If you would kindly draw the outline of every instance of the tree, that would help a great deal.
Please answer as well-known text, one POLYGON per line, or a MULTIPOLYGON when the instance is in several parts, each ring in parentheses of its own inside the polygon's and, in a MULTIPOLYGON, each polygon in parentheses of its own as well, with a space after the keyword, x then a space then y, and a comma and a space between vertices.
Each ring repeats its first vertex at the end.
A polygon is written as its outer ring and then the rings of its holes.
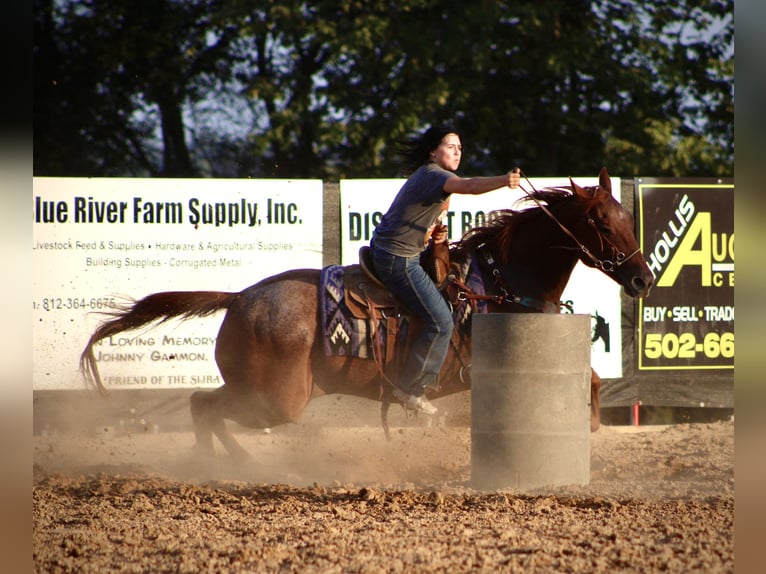
POLYGON ((250 177, 389 177, 397 175, 394 141, 434 123, 453 122, 466 133, 465 174, 499 172, 520 164, 528 175, 593 174, 602 164, 622 175, 731 175, 733 171, 733 0, 573 0, 529 1, 387 0, 285 0, 254 3, 243 0, 68 0, 58 12, 48 0, 38 0, 36 30, 35 173, 54 175, 187 175, 250 177))
POLYGON ((37 0, 36 34, 39 38, 35 64, 39 71, 35 104, 35 142, 42 148, 35 155, 36 173, 42 162, 59 166, 65 171, 85 169, 88 175, 115 175, 128 170, 132 175, 172 176, 193 176, 197 173, 187 148, 184 109, 187 104, 207 98, 217 82, 227 82, 234 58, 229 49, 237 38, 237 28, 228 19, 223 3, 200 0, 87 0, 62 2, 57 10, 51 0, 37 0), (71 112, 76 115, 71 127, 58 132, 53 124, 68 126, 71 112), (69 137, 83 144, 67 154, 69 137), (157 157, 155 131, 161 135, 161 159, 157 157))
POLYGON ((732 176, 734 155, 733 122, 734 116, 733 93, 734 82, 733 53, 733 2, 729 0, 657 0, 640 4, 627 0, 604 1, 599 3, 604 19, 613 23, 608 40, 619 47, 618 62, 626 71, 617 77, 619 91, 625 96, 616 108, 615 120, 607 132, 606 156, 616 171, 628 175, 648 174, 670 176, 732 176))

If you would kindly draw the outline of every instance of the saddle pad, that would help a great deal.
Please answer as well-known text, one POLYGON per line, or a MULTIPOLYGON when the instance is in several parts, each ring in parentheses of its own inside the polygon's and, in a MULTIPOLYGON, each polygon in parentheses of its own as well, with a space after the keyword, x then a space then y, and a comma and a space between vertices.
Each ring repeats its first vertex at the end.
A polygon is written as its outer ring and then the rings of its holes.
POLYGON ((329 356, 348 356, 366 358, 371 358, 367 320, 354 317, 349 310, 345 300, 344 277, 344 267, 337 265, 333 265, 324 268, 321 273, 320 286, 320 296, 322 331, 325 354, 329 356))
MULTIPOLYGON (((336 264, 322 269, 320 280, 320 299, 322 334, 324 351, 326 356, 342 356, 374 359, 373 349, 372 324, 376 326, 380 356, 385 356, 387 341, 387 321, 383 320, 371 321, 369 317, 360 318, 350 311, 345 273, 350 270, 353 277, 356 266, 343 267, 336 264)), ((397 340, 402 341, 406 337, 409 320, 401 316, 397 340)), ((359 315, 359 309, 354 310, 359 315)))

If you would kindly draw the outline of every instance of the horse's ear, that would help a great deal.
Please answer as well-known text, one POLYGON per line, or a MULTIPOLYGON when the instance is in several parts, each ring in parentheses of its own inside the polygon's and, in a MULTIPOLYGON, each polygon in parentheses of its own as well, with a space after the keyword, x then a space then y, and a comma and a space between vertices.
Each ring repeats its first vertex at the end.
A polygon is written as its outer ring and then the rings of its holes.
POLYGON ((606 167, 602 167, 600 171, 599 178, 599 186, 604 189, 608 191, 612 195, 611 180, 609 174, 606 167))
POLYGON ((583 199, 591 199, 592 195, 588 193, 585 189, 581 187, 574 182, 571 177, 569 179, 573 194, 578 196, 583 199))

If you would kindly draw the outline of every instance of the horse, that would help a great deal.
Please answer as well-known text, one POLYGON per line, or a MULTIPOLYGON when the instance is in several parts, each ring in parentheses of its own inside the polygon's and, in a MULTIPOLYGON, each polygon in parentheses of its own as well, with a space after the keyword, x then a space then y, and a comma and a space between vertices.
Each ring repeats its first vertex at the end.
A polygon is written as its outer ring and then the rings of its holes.
MULTIPOLYGON (((328 355, 322 336, 320 300, 322 269, 293 269, 264 279, 239 292, 201 291, 175 291, 155 293, 110 310, 109 315, 94 331, 80 357, 80 367, 86 380, 103 393, 108 393, 102 384, 93 349, 96 342, 119 333, 176 319, 182 321, 226 310, 216 341, 215 359, 224 383, 216 389, 195 391, 189 398, 197 451, 209 455, 215 454, 214 435, 232 457, 250 457, 227 427, 224 419, 258 430, 297 421, 311 399, 327 394, 346 394, 380 401, 382 425, 388 437, 387 412, 393 400, 391 378, 382 367, 383 360, 357 357, 328 355)), ((622 286, 629 297, 647 297, 654 278, 635 240, 633 216, 614 199, 608 170, 601 168, 598 186, 583 188, 570 179, 567 187, 525 190, 527 208, 500 210, 484 225, 468 231, 460 241, 446 247, 450 261, 447 277, 441 284, 446 298, 463 307, 463 316, 479 310, 494 313, 561 312, 560 298, 578 260, 600 271, 622 286), (471 286, 460 271, 469 269, 479 282, 471 286)), ((455 332, 439 378, 439 388, 426 390, 430 400, 470 389, 470 321, 455 332)), ((599 428, 599 376, 592 370, 591 393, 591 431, 599 428)), ((340 268, 350 273, 360 270, 360 264, 340 268)), ((410 331, 418 328, 413 320, 410 331)))

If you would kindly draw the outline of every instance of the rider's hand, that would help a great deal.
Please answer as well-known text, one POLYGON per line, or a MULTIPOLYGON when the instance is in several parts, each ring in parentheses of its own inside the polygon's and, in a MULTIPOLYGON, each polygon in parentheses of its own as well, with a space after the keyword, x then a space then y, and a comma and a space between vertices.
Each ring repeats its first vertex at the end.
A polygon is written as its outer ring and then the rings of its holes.
POLYGON ((520 168, 516 167, 511 171, 507 174, 509 179, 508 183, 508 187, 512 189, 519 187, 520 183, 520 168))
POLYGON ((448 225, 438 224, 434 226, 434 228, 431 237, 435 244, 448 242, 448 225))

